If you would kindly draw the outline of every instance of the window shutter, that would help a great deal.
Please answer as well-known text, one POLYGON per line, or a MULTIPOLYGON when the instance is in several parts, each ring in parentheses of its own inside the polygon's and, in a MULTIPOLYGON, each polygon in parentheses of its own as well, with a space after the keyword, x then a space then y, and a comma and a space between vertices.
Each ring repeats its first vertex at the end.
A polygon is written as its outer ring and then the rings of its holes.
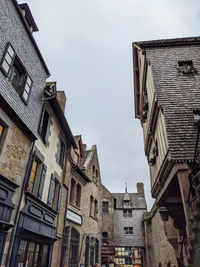
POLYGON ((8 43, 6 47, 6 49, 4 55, 2 59, 1 64, 0 66, 5 75, 8 76, 15 56, 15 52, 10 43, 8 43))
POLYGON ((60 160, 61 144, 61 138, 59 137, 58 149, 57 154, 57 158, 56 158, 58 165, 60 160))
POLYGON ((53 204, 52 203, 52 198, 53 188, 55 181, 54 175, 52 173, 51 176, 49 189, 49 191, 47 203, 49 205, 53 204))
POLYGON ((38 133, 41 134, 42 130, 43 121, 44 117, 45 109, 45 105, 43 105, 42 108, 40 119, 40 121, 38 129, 38 133))
POLYGON ((27 102, 30 94, 32 85, 32 81, 29 75, 27 75, 26 78, 24 85, 23 83, 23 88, 22 95, 21 95, 25 102, 27 102))
POLYGON ((28 169, 27 175, 26 190, 27 190, 29 185, 29 181, 33 165, 34 159, 35 161, 36 153, 35 151, 34 151, 31 156, 30 159, 28 169))
POLYGON ((50 121, 50 115, 49 115, 47 127, 45 137, 45 141, 44 139, 46 145, 47 142, 48 136, 49 135, 50 121))
POLYGON ((38 193, 38 198, 40 198, 41 199, 43 191, 44 183, 46 174, 47 166, 44 164, 43 163, 41 174, 40 183, 38 193))
POLYGON ((67 153, 66 144, 65 146, 63 158, 62 167, 63 169, 65 167, 66 157, 66 151, 67 153))
POLYGON ((59 189, 58 193, 57 204, 56 211, 59 211, 60 207, 61 198, 62 192, 62 184, 59 184, 59 189))

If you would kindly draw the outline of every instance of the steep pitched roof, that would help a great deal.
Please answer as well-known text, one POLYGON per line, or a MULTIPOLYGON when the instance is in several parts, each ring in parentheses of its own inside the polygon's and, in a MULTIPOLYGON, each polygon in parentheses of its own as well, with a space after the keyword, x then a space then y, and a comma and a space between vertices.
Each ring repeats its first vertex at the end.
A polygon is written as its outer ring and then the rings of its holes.
MULTIPOLYGON (((131 204, 131 208, 134 209, 146 209, 146 203, 145 198, 143 198, 139 197, 137 193, 128 193, 130 198, 131 204)), ((126 193, 112 193, 112 194, 116 200, 116 208, 119 209, 123 209, 124 207, 123 205, 124 197, 126 193)))
POLYGON ((194 157, 195 146, 197 135, 197 130, 195 126, 193 115, 193 109, 200 109, 200 75, 199 77, 200 69, 200 63, 199 59, 200 55, 200 39, 195 37, 193 38, 184 38, 164 40, 153 41, 134 43, 141 48, 146 55, 146 59, 151 66, 156 98, 158 104, 161 108, 164 114, 169 148, 172 161, 179 162, 192 162, 194 157), (178 62, 184 60, 192 60, 197 73, 193 75, 182 74, 178 69, 178 62))

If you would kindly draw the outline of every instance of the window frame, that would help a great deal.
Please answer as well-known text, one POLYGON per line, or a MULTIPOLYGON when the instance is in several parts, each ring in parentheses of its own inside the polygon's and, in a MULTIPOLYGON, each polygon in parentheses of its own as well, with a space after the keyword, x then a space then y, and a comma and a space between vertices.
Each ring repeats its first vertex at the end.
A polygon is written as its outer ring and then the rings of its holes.
POLYGON ((80 208, 81 202, 81 186, 78 182, 76 185, 76 192, 75 205, 80 208))
POLYGON ((36 153, 36 151, 35 150, 31 157, 31 163, 29 169, 28 177, 28 181, 27 185, 26 190, 35 196, 41 199, 42 197, 44 185, 45 180, 46 176, 47 167, 44 163, 38 156, 36 153), (37 164, 31 190, 30 187, 30 182, 32 175, 34 162, 38 163, 37 164))
POLYGON ((58 146, 57 159, 56 157, 57 161, 57 162, 61 168, 64 168, 65 166, 66 156, 67 146, 63 140, 63 139, 60 135, 59 140, 58 146))
POLYGON ((42 108, 41 114, 40 117, 40 121, 38 129, 38 133, 40 137, 44 144, 47 144, 49 134, 50 126, 51 117, 50 114, 47 109, 45 105, 45 103, 42 108), (48 115, 47 123, 45 128, 45 132, 44 129, 44 125, 43 127, 45 114, 46 112, 48 115))
POLYGON ((3 73, 8 79, 8 80, 12 85, 15 90, 18 94, 24 103, 27 105, 29 100, 33 83, 33 82, 30 76, 26 70, 26 69, 14 49, 10 42, 9 41, 6 45, 3 55, 0 62, 0 68, 3 73), (20 69, 22 70, 18 72, 22 73, 21 74, 22 77, 24 74, 23 80, 19 88, 16 88, 14 84, 13 83, 13 77, 11 77, 11 75, 14 65, 18 71, 20 69), (5 61, 8 66, 8 70, 6 72, 6 68, 3 65, 5 61), (13 53, 12 55, 10 54, 9 49, 11 49, 13 53), (8 62, 7 54, 10 58, 10 62, 8 62), (25 92, 27 96, 26 98, 25 96, 25 92), (30 80, 30 81, 28 84, 28 80, 30 80), (28 90, 28 92, 26 88, 30 89, 28 90))
POLYGON ((133 235, 133 227, 129 226, 130 227, 124 227, 124 235, 133 235))
POLYGON ((132 209, 123 209, 123 217, 126 218, 132 218, 132 213, 132 209), (129 216, 130 214, 131 216, 129 216))
POLYGON ((107 201, 102 201, 102 210, 103 214, 108 214, 109 212, 109 202, 107 201), (104 204, 108 204, 107 205, 105 208, 104 204))

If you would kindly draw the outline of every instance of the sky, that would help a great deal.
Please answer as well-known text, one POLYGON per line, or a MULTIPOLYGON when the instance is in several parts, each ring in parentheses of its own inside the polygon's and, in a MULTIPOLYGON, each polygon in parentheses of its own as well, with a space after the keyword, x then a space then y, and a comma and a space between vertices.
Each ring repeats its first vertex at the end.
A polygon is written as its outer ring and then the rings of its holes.
MULTIPOLYGON (((137 41, 185 37, 199 36, 200 16, 200 0, 194 0, 80 0, 27 0, 39 30, 34 36, 51 74, 49 81, 57 81, 57 90, 64 90, 67 97, 66 109, 65 114, 73 134, 77 135, 81 134, 83 142, 87 144, 89 150, 95 143, 97 146, 102 182, 112 192, 125 192, 125 183, 128 183, 128 193, 136 192, 136 182, 144 182, 147 205, 149 210, 154 201, 151 197, 150 177, 147 161, 144 155, 144 149, 142 129, 139 121, 135 119, 134 110, 134 97, 132 51, 132 42, 137 41)), ((19 4, 25 1, 18 0, 19 4)))

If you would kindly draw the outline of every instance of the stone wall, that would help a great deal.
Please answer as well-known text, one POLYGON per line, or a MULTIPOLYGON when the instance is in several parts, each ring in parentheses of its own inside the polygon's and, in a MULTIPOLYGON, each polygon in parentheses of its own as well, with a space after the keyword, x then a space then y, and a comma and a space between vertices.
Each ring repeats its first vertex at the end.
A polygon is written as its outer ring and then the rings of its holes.
POLYGON ((173 267, 178 267, 178 266, 175 253, 173 248, 171 244, 169 243, 165 234, 165 230, 163 221, 162 220, 158 211, 156 210, 152 217, 150 215, 149 220, 144 221, 145 225, 146 223, 148 234, 147 232, 148 252, 149 256, 148 263, 149 265, 146 264, 146 266, 151 267, 159 267, 159 263, 160 263, 162 267, 165 267, 170 261, 170 266, 173 267))

